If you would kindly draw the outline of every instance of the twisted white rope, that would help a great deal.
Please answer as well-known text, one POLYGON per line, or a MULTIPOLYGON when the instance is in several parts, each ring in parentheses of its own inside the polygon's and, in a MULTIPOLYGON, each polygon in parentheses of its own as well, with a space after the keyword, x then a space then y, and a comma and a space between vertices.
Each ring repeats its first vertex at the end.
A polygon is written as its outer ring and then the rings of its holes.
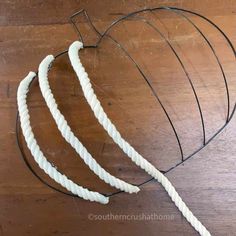
POLYGON ((76 151, 93 172, 101 179, 108 184, 121 190, 130 193, 137 193, 140 189, 136 186, 134 186, 119 179, 113 176, 101 167, 91 155, 79 140, 74 134, 71 129, 64 117, 59 110, 56 102, 49 85, 48 76, 49 67, 54 60, 54 55, 49 55, 40 63, 38 73, 39 80, 39 84, 42 94, 53 117, 56 123, 58 128, 65 139, 76 151))
POLYGON ((44 155, 40 149, 39 145, 38 145, 33 133, 30 123, 30 117, 26 101, 29 85, 33 79, 37 75, 33 72, 30 72, 21 82, 18 88, 17 95, 17 100, 20 119, 22 131, 26 141, 28 147, 35 160, 41 168, 47 174, 58 183, 74 194, 86 200, 95 201, 103 204, 107 204, 110 199, 97 192, 90 191, 87 189, 80 186, 76 184, 70 180, 64 175, 59 172, 49 163, 44 155))
POLYGON ((79 80, 86 99, 94 113, 96 117, 100 123, 112 138, 119 146, 131 159, 134 162, 159 182, 160 182, 169 195, 172 200, 183 215, 187 220, 195 229, 201 235, 206 236, 210 236, 210 234, 206 228, 202 224, 193 214, 183 201, 169 180, 158 170, 150 163, 145 159, 126 141, 121 137, 121 135, 106 114, 103 109, 93 90, 89 77, 79 59, 78 52, 83 46, 82 42, 76 41, 70 46, 68 54, 73 68, 76 73, 79 80))

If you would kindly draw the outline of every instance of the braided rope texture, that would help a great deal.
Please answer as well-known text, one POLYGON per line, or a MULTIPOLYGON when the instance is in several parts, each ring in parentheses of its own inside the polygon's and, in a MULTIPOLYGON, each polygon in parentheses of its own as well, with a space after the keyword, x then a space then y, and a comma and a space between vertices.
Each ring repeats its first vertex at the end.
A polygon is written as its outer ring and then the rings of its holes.
POLYGON ((30 123, 30 117, 28 107, 26 102, 29 86, 31 82, 36 75, 34 72, 30 72, 21 82, 18 88, 17 95, 17 100, 20 119, 22 131, 29 149, 36 162, 37 162, 40 168, 54 180, 69 191, 78 196, 86 200, 98 202, 104 204, 108 204, 109 198, 104 196, 100 193, 91 191, 76 184, 69 179, 64 175, 62 174, 54 167, 49 163, 41 150, 34 136, 30 123))
POLYGON ((50 66, 54 60, 54 55, 49 55, 40 63, 38 72, 39 84, 40 88, 43 96, 52 115, 56 123, 59 130, 64 138, 75 150, 89 167, 96 175, 106 183, 120 190, 130 193, 137 193, 140 189, 136 186, 134 186, 119 179, 113 176, 101 167, 91 155, 88 151, 74 134, 71 129, 64 117, 59 110, 56 102, 49 85, 48 76, 48 72, 50 66))
POLYGON ((77 40, 76 42, 72 43, 70 47, 68 52, 71 63, 74 70, 79 80, 85 97, 90 106, 99 122, 118 146, 129 156, 131 160, 153 177, 164 187, 168 194, 179 210, 187 220, 194 228, 200 235, 207 236, 211 235, 209 231, 205 227, 193 214, 183 201, 169 180, 158 170, 149 162, 138 153, 128 142, 124 140, 119 132, 104 111, 93 89, 89 78, 82 64, 78 55, 78 51, 83 48, 83 44, 77 40))

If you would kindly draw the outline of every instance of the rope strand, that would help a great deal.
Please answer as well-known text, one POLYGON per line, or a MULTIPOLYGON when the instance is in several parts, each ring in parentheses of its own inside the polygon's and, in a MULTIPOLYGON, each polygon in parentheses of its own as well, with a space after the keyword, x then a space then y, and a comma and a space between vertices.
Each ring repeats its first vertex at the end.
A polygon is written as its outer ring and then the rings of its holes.
POLYGON ((82 42, 76 41, 69 48, 69 57, 73 68, 79 80, 85 97, 90 106, 99 122, 118 146, 127 154, 130 159, 158 181, 165 189, 172 200, 183 215, 199 234, 203 236, 210 236, 209 231, 205 227, 193 214, 183 201, 169 180, 157 169, 137 152, 128 142, 124 140, 119 132, 111 121, 106 114, 103 109, 93 90, 92 85, 88 76, 78 56, 78 52, 83 46, 82 42))
POLYGON ((69 191, 78 196, 86 200, 95 201, 104 204, 108 204, 109 198, 104 196, 100 193, 91 191, 76 184, 69 179, 64 175, 62 174, 54 167, 49 163, 38 145, 31 127, 30 122, 30 117, 26 100, 29 87, 31 82, 36 75, 34 72, 30 72, 20 83, 17 93, 17 101, 20 119, 22 131, 26 141, 28 147, 31 153, 35 160, 38 164, 41 169, 54 180, 69 191))

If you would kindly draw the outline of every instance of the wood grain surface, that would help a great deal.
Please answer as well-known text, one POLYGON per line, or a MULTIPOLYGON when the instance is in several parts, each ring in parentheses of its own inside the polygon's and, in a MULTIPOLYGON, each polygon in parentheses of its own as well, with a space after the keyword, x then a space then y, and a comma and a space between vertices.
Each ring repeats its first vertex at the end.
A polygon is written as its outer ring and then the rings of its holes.
MULTIPOLYGON (((30 70, 37 71, 38 65, 47 54, 55 54, 66 49, 74 40, 78 40, 77 34, 67 18, 82 8, 86 9, 97 29, 102 33, 111 22, 124 14, 146 7, 164 6, 175 6, 195 11, 208 17, 224 30, 236 47, 236 0, 182 1, 78 1, 74 0, 62 1, 51 1, 1 0, 0 5, 0 161, 0 236, 27 235, 47 236, 52 235, 114 235, 118 236, 131 235, 198 235, 182 216, 161 186, 153 181, 141 187, 142 192, 132 195, 122 193, 111 197, 108 205, 102 205, 63 195, 52 190, 40 182, 27 168, 22 159, 16 143, 15 121, 16 117, 16 93, 19 82, 30 70)), ((135 66, 112 40, 105 37, 97 49, 86 49, 81 52, 81 58, 104 108, 122 134, 139 152, 159 169, 166 170, 180 161, 180 153, 173 131, 160 106, 135 66)), ((236 136, 235 132, 236 122, 234 117, 226 128, 206 147, 192 158, 166 175, 193 212, 213 235, 236 235, 236 136)), ((172 119, 180 137, 185 157, 202 145, 202 129, 195 100, 185 75, 172 51, 158 34, 138 18, 121 22, 108 33, 122 44, 139 65, 156 90, 172 119)), ((152 14, 148 13, 140 14, 161 30, 181 57, 186 66, 196 88, 202 108, 206 127, 206 137, 210 138, 212 134, 224 124, 227 111, 227 103, 223 78, 215 59, 211 51, 201 36, 187 21, 173 13, 163 11, 152 14)), ((129 182, 139 184, 151 177, 135 166, 114 143, 97 122, 85 100, 80 85, 69 63, 68 56, 64 55, 56 60, 49 74, 51 87, 61 110, 75 133, 101 165, 114 175, 129 182)), ((37 81, 31 89, 28 100, 33 130, 38 141, 48 159, 56 165, 58 169, 80 184, 96 191, 108 193, 117 191, 101 181, 92 173, 75 152, 62 138, 41 95, 37 81)), ((236 64, 234 56, 220 34, 199 18, 188 15, 206 35, 214 47, 225 70, 229 84, 231 112, 236 99, 236 64)), ((87 43, 95 43, 96 37, 83 18, 78 18, 77 23, 87 43)), ((38 174, 54 186, 60 188, 39 169, 24 144, 28 159, 38 174)))

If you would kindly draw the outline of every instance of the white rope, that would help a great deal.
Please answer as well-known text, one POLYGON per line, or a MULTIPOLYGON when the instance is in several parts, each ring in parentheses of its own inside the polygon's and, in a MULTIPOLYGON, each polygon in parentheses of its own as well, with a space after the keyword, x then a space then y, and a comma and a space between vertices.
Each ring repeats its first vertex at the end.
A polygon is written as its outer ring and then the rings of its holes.
POLYGON ((40 168, 54 180, 61 185, 74 194, 86 200, 95 201, 103 204, 107 204, 110 199, 97 192, 89 191, 89 190, 78 185, 73 182, 64 175, 59 172, 49 163, 44 155, 40 149, 39 145, 38 145, 33 133, 30 123, 30 117, 28 109, 26 99, 27 101, 27 95, 30 83, 36 75, 34 72, 30 72, 21 82, 18 88, 17 95, 17 100, 20 119, 22 131, 29 149, 36 162, 37 162, 40 168))
POLYGON ((119 146, 131 159, 134 162, 159 182, 160 182, 169 195, 172 200, 183 215, 187 220, 195 229, 201 235, 206 236, 210 236, 210 234, 206 228, 202 224, 193 214, 183 201, 169 180, 158 170, 150 163, 145 159, 126 141, 121 137, 121 135, 106 114, 103 109, 93 90, 89 77, 79 59, 78 52, 83 46, 82 42, 76 41, 70 46, 68 54, 73 68, 76 73, 79 80, 86 99, 94 113, 96 117, 100 123, 112 138, 119 146))
POLYGON ((54 55, 49 55, 40 63, 38 73, 39 80, 39 84, 42 94, 53 117, 56 123, 58 128, 65 139, 76 151, 93 172, 101 179, 108 184, 121 190, 130 193, 137 193, 140 189, 136 186, 127 183, 113 176, 101 167, 91 155, 79 140, 74 134, 71 129, 64 117, 59 110, 56 102, 49 85, 48 76, 49 67, 54 60, 54 55))

